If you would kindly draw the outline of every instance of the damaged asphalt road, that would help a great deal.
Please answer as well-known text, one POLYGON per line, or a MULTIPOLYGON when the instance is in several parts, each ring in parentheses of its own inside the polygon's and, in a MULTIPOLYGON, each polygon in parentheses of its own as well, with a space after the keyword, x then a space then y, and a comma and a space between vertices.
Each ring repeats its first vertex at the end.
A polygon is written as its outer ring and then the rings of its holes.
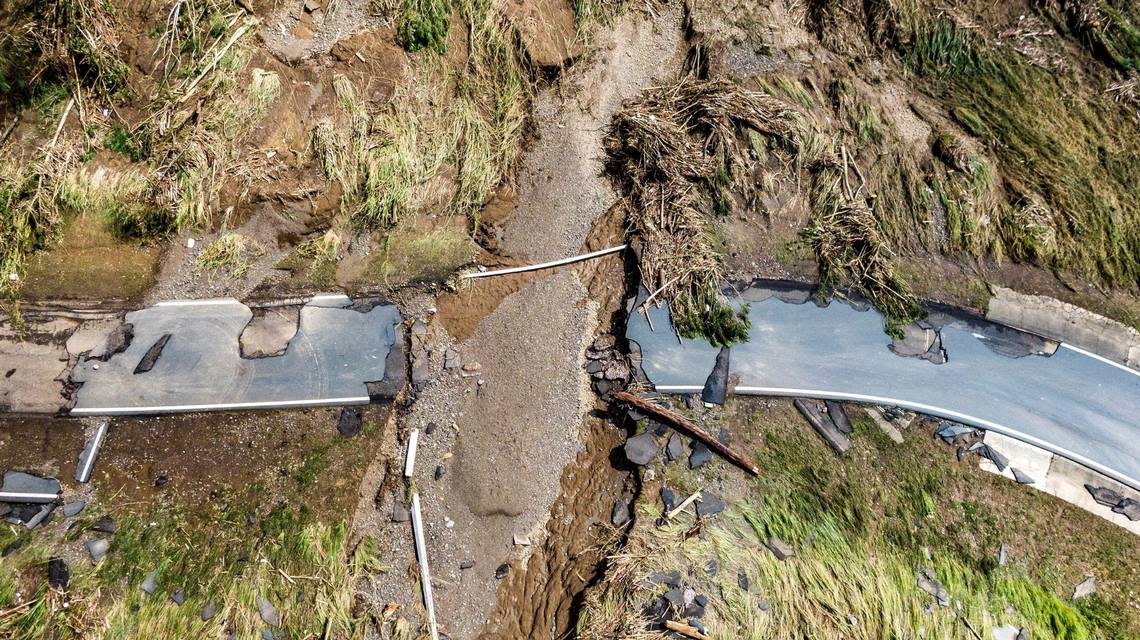
MULTIPOLYGON (((835 301, 828 305, 788 302, 759 288, 741 292, 738 301, 750 303, 750 341, 732 348, 730 374, 738 394, 821 398, 897 406, 1011 436, 1072 460, 1140 490, 1140 372, 1062 343, 1052 355, 1025 355, 1011 348, 1010 328, 946 319, 937 334, 946 359, 941 364, 892 352, 880 313, 835 301)), ((671 326, 667 306, 651 307, 647 315, 632 313, 625 336, 640 348, 643 373, 662 392, 689 393, 700 392, 719 351, 704 340, 679 339, 671 326)))
POLYGON ((398 337, 400 314, 393 305, 376 306, 366 311, 350 308, 350 299, 339 296, 319 296, 301 307, 296 333, 280 355, 243 359, 238 340, 254 314, 247 306, 233 299, 173 301, 126 314, 126 322, 133 326, 133 336, 128 346, 104 360, 82 358, 71 372, 71 382, 79 384, 72 415, 123 415, 235 409, 363 404, 370 401, 369 384, 404 377, 402 363, 387 364, 398 337))

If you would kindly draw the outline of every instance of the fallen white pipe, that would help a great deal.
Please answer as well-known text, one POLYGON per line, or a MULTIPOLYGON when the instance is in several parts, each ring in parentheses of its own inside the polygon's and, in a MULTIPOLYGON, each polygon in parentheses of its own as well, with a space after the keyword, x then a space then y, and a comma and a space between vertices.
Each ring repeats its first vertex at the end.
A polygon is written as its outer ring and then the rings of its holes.
POLYGON ((604 249, 581 255, 563 259, 531 265, 501 269, 492 271, 466 273, 460 276, 464 279, 471 279, 525 272, 557 267, 591 259, 619 252, 625 249, 629 246, 624 244, 619 246, 604 249))
POLYGON ((59 494, 49 493, 29 493, 7 492, 0 492, 0 502, 19 503, 49 503, 59 499, 59 494))
POLYGON ((420 578, 425 608, 427 613, 431 636, 432 640, 438 640, 439 636, 437 627, 431 588, 431 580, 426 547, 424 540, 419 496, 418 492, 413 494, 411 516, 416 555, 420 570, 420 578))
POLYGON ((87 445, 81 453, 79 463, 76 469, 74 478, 77 482, 84 483, 88 482, 90 478, 93 466, 108 428, 108 422, 104 421, 99 426, 93 438, 87 445))
POLYGON ((414 471, 414 467, 418 442, 418 429, 413 429, 410 436, 406 456, 404 471, 405 477, 412 477, 414 471))

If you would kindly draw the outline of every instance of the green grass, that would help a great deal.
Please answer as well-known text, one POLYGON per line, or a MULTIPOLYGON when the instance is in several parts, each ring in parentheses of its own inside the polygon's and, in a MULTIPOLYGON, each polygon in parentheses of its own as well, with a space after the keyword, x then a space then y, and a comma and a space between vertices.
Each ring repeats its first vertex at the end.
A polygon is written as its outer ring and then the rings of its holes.
POLYGON ((458 269, 473 260, 477 247, 467 234, 465 228, 454 225, 446 225, 425 232, 414 229, 396 230, 387 236, 382 250, 377 256, 370 268, 369 276, 393 287, 410 283, 441 282, 458 269))
POLYGON ((441 54, 446 51, 451 12, 451 3, 447 0, 402 0, 400 20, 397 32, 400 43, 409 51, 413 52, 428 49, 441 54))
MULTIPOLYGON (((840 461, 788 406, 760 411, 751 403, 732 428, 747 433, 737 449, 751 453, 764 472, 746 483, 735 471, 727 472, 725 492, 743 488, 723 514, 705 522, 698 536, 686 535, 696 524, 690 511, 665 524, 658 520, 662 507, 653 487, 636 504, 638 519, 627 547, 614 553, 602 586, 588 595, 578 634, 581 638, 628 637, 642 630, 636 615, 665 588, 646 591, 632 586, 649 572, 679 570, 685 584, 710 597, 710 613, 703 619, 713 637, 746 639, 823 638, 869 640, 916 637, 946 640, 973 637, 961 622, 964 617, 983 638, 992 638, 992 628, 1006 623, 1028 627, 1034 637, 1092 640, 1131 637, 1140 621, 1122 602, 1134 584, 1112 581, 1131 574, 1111 558, 1092 562, 1102 588, 1098 598, 1073 602, 1067 597, 1082 568, 1053 565, 1052 553, 1081 564, 1090 560, 1069 532, 1095 523, 1098 545, 1128 544, 1130 534, 1073 507, 1060 509, 1043 494, 1024 495, 1030 490, 953 462, 953 451, 911 430, 902 446, 889 441, 868 419, 853 411, 856 448, 840 461), (952 596, 953 607, 929 606, 933 599, 916 586, 916 569, 929 568, 952 596), (796 558, 781 563, 762 543, 775 535, 796 549, 796 558), (1010 543, 1010 563, 999 567, 994 558, 1000 543, 1010 543), (736 582, 739 572, 749 576, 751 591, 742 591, 736 582), (712 557, 718 561, 718 575, 709 578, 704 568, 712 557), (1038 527, 1025 519, 1036 517, 1053 524, 1038 527), (759 609, 760 600, 770 603, 770 613, 759 609)), ((706 487, 726 472, 703 468, 695 472, 676 462, 664 468, 666 482, 683 493, 706 487)))
POLYGON ((194 269, 196 273, 225 270, 235 279, 240 279, 248 269, 250 257, 262 251, 253 240, 243 235, 231 232, 221 236, 206 246, 198 256, 196 260, 194 269))

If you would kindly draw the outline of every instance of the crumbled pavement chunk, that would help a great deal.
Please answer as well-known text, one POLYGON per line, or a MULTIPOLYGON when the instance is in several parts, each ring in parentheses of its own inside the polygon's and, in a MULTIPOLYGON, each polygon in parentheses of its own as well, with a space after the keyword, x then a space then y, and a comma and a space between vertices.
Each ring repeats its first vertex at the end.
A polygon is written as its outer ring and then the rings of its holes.
POLYGON ((684 444, 682 438, 679 433, 673 432, 669 438, 665 450, 666 460, 671 462, 680 459, 684 453, 684 444))
POLYGON ((211 601, 202 608, 200 615, 201 621, 208 621, 215 617, 219 611, 218 607, 215 602, 211 601))
POLYGON ((361 431, 363 423, 363 411, 358 407, 346 407, 341 410, 338 422, 338 432, 345 437, 352 437, 356 435, 361 431))
POLYGON ((666 512, 671 511, 677 507, 678 503, 676 496, 672 489, 666 486, 662 486, 660 494, 666 512))
POLYGON ((62 512, 65 517, 72 517, 77 515, 83 511, 86 506, 86 502, 82 500, 77 500, 63 505, 62 512))
POLYGON ((1034 484, 1036 480, 1015 467, 1010 467, 1010 468, 1015 480, 1020 484, 1026 485, 1030 484, 1034 484))
POLYGON ((61 491, 61 486, 59 480, 52 478, 46 478, 18 471, 11 470, 5 472, 2 486, 0 486, 0 492, 7 493, 32 494, 42 494, 49 497, 42 499, 26 500, 30 502, 46 503, 54 501, 61 491))
POLYGON ((161 356, 164 349, 173 335, 168 333, 162 335, 146 352, 135 367, 133 372, 135 375, 151 371, 161 356))
POLYGON ((789 544, 777 537, 769 537, 765 544, 768 548, 779 560, 784 561, 796 556, 795 550, 789 544))
POLYGON ((70 570, 65 561, 61 558, 56 557, 49 560, 47 567, 48 584, 53 588, 60 589, 66 589, 70 581, 70 570))
POLYGON ((949 593, 945 588, 934 576, 933 572, 929 569, 922 569, 916 573, 916 578, 917 586, 925 592, 934 597, 940 606, 946 607, 950 605, 951 599, 949 593))
POLYGON ((664 594, 664 598, 668 601, 670 605, 679 609, 685 607, 683 591, 679 588, 672 588, 664 594))
POLYGON ((1140 502, 1130 498, 1125 498, 1118 503, 1112 510, 1116 513, 1124 515, 1131 521, 1136 521, 1140 520, 1140 502))
POLYGON ((280 615, 276 607, 265 598, 259 595, 257 601, 259 615, 263 622, 267 625, 275 628, 280 626, 280 615))
POLYGON ((1087 597, 1096 593, 1097 589, 1095 576, 1090 576, 1076 586, 1073 594, 1072 599, 1076 600, 1087 597))
POLYGON ((153 595, 157 589, 157 577, 158 573, 157 570, 152 570, 145 578, 140 586, 140 590, 149 595, 153 595))
POLYGON ((1110 507, 1114 507, 1120 503, 1123 498, 1121 494, 1109 488, 1097 486, 1089 484, 1084 484, 1086 489, 1097 503, 1110 507))

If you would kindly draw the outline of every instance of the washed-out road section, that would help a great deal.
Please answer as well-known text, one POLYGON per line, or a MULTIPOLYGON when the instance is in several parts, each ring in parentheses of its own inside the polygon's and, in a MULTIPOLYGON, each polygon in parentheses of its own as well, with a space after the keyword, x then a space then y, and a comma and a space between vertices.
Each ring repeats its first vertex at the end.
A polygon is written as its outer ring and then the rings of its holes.
POLYGON ((342 295, 316 296, 300 309, 298 327, 281 355, 258 358, 242 358, 238 339, 253 315, 249 307, 233 299, 170 301, 127 314, 125 321, 133 325, 134 337, 127 348, 104 361, 82 359, 71 372, 71 381, 81 383, 71 415, 121 415, 266 408, 302 407, 364 404, 370 401, 370 384, 391 387, 395 378, 403 379, 402 349, 396 349, 400 315, 393 305, 361 307, 342 295), (170 335, 150 370, 136 372, 147 353, 166 335, 170 335))
MULTIPOLYGON (((1140 371, 1062 343, 1051 355, 1028 353, 1015 357, 1003 353, 998 343, 1014 330, 971 319, 948 319, 939 332, 947 361, 941 364, 893 353, 880 313, 837 301, 822 307, 812 302, 788 303, 761 287, 738 293, 735 304, 748 303, 751 326, 748 341, 730 348, 730 375, 737 394, 818 398, 897 406, 1011 436, 1074 461, 1140 490, 1140 371)), ((647 315, 631 310, 626 336, 640 348, 642 370, 660 393, 689 393, 701 390, 719 351, 705 340, 682 339, 675 333, 666 307, 650 305, 647 315)))

